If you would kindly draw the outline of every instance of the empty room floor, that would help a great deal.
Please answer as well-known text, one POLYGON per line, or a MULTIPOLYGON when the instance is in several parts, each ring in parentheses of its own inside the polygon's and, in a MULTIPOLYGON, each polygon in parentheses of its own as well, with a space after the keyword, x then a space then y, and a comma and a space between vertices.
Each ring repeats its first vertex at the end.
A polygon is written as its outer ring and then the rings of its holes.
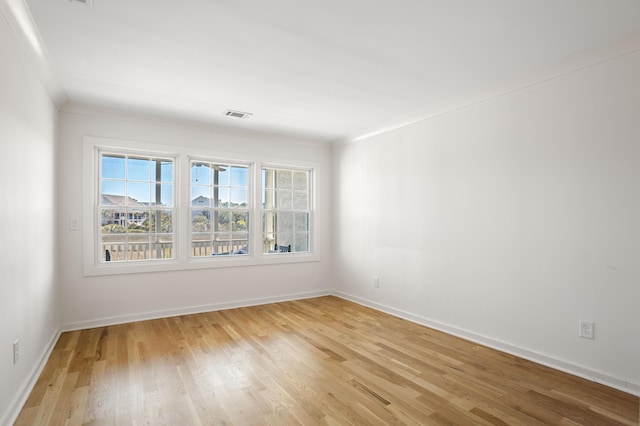
POLYGON ((328 295, 318 298, 159 319, 63 333, 15 425, 75 425, 86 424, 115 425, 318 424, 363 424, 550 425, 638 425, 640 409, 637 397, 597 384, 328 295))

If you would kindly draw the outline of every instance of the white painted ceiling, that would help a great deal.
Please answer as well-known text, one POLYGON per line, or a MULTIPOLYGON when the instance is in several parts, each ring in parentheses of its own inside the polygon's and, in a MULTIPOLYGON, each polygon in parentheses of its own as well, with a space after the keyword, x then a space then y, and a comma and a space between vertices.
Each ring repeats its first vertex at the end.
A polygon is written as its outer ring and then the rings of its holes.
POLYGON ((362 134, 394 119, 509 78, 555 64, 575 54, 607 45, 640 31, 640 0, 225 0, 92 0, 92 8, 65 0, 26 0, 54 67, 54 75, 72 102, 152 113, 163 116, 280 132, 327 141, 362 134), (250 119, 242 120, 222 116, 227 108, 254 113, 250 119))

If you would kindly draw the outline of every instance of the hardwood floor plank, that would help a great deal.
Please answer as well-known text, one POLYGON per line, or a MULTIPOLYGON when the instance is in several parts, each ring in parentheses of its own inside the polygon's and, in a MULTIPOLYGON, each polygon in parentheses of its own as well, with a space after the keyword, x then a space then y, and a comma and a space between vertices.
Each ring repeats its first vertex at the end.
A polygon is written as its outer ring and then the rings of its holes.
POLYGON ((336 425, 406 424, 411 425, 639 425, 640 409, 639 398, 334 297, 323 297, 303 300, 175 317, 62 333, 45 368, 17 420, 15 425, 297 425, 321 424, 336 425))
POLYGON ((68 425, 75 425, 82 424, 84 416, 86 409, 86 405, 89 389, 88 385, 83 387, 78 387, 74 389, 70 398, 71 400, 70 402, 69 413, 63 424, 68 425))

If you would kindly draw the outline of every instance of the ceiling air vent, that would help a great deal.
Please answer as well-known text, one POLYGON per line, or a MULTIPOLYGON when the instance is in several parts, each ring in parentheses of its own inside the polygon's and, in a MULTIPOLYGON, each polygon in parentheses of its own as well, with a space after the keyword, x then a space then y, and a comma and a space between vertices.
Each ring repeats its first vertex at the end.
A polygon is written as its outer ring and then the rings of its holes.
POLYGON ((67 0, 71 3, 92 7, 93 6, 92 3, 93 0, 67 0))
POLYGON ((254 114, 250 113, 232 110, 226 110, 224 113, 225 116, 236 118, 240 118, 245 119, 250 117, 254 114))

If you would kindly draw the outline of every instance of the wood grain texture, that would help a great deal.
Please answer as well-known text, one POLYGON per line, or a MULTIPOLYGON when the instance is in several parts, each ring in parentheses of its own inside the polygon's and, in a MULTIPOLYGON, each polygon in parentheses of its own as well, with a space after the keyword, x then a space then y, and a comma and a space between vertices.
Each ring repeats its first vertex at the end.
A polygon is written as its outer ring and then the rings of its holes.
POLYGON ((406 424, 411 425, 639 425, 639 398, 334 297, 325 297, 110 326, 62 334, 42 374, 15 425, 189 425, 272 424, 276 425, 315 424, 338 425, 406 424))

